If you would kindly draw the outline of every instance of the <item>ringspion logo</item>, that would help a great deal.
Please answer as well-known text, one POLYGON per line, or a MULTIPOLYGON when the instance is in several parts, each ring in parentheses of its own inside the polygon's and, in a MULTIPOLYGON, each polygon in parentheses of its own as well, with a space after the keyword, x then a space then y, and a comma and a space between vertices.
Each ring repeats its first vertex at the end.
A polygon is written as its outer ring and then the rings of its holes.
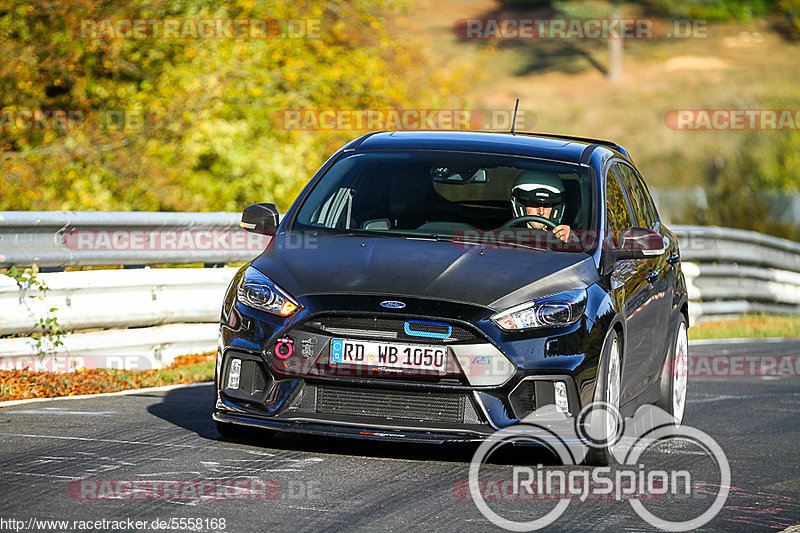
POLYGON ((715 439, 700 430, 683 425, 678 427, 674 418, 663 410, 651 405, 641 407, 632 418, 624 419, 615 407, 602 401, 587 405, 574 419, 552 406, 544 406, 516 424, 498 430, 481 443, 471 461, 468 480, 455 482, 453 492, 458 499, 470 498, 484 517, 497 526, 510 531, 533 531, 551 527, 573 502, 598 501, 628 502, 640 518, 652 526, 667 531, 687 531, 703 526, 715 517, 724 506, 730 490, 731 471, 726 455, 715 439), (504 446, 523 444, 535 444, 548 449, 567 469, 539 464, 534 467, 492 463, 489 458, 504 446), (590 468, 582 465, 591 448, 608 448, 619 466, 590 468), (682 450, 691 453, 691 461, 667 464, 666 459, 682 450), (673 505, 689 499, 696 503, 691 510, 673 505), (713 484, 718 490, 707 491, 709 474, 716 478, 713 484), (519 506, 515 513, 509 513, 509 504, 519 506))

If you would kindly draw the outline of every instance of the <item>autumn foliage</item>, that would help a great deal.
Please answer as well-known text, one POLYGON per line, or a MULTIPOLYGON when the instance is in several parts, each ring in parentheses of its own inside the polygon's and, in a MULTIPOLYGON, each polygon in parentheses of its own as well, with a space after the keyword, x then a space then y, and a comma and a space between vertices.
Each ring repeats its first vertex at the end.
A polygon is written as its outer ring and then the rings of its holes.
POLYGON ((454 73, 432 69, 404 23, 402 2, 323 0, 256 2, 241 0, 229 2, 188 1, 7 0, 0 8, 0 110, 7 118, 33 110, 68 110, 87 114, 91 128, 21 128, 8 121, 0 130, 0 210, 85 210, 236 211, 253 202, 269 201, 284 210, 328 155, 360 131, 289 131, 274 126, 271 116, 284 109, 345 109, 430 108, 454 103, 452 97, 463 85, 454 73), (272 31, 269 38, 119 38, 115 33, 99 31, 85 32, 81 28, 101 26, 100 20, 273 20, 279 30, 289 23, 302 29, 285 35, 272 31))
POLYGON ((82 369, 72 372, 36 372, 28 370, 0 370, 0 401, 92 394, 175 384, 209 381, 213 379, 215 352, 177 357, 169 367, 159 370, 121 370, 104 368, 94 369, 82 369))

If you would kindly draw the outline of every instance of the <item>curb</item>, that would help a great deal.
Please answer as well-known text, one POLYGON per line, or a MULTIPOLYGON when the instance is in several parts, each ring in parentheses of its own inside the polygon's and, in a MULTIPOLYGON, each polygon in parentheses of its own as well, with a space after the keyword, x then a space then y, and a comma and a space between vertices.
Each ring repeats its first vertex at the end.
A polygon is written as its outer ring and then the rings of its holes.
POLYGON ((46 401, 82 399, 103 397, 131 395, 146 392, 155 392, 168 391, 181 388, 189 388, 203 386, 214 385, 212 380, 207 382, 167 385, 165 386, 134 389, 128 389, 121 391, 92 394, 65 396, 42 398, 35 398, 16 400, 12 400, 0 402, 0 409, 12 406, 46 401))

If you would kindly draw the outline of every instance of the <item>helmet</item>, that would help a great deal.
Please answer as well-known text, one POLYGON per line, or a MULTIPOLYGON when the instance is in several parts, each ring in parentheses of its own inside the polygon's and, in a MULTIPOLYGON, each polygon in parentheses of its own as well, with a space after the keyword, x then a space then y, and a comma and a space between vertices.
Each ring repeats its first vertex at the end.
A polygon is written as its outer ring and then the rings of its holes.
POLYGON ((560 224, 564 211, 564 203, 565 189, 562 181, 556 174, 531 170, 527 170, 521 173, 515 182, 511 192, 512 211, 515 217, 526 216, 526 207, 552 207, 549 219, 556 224, 560 224))

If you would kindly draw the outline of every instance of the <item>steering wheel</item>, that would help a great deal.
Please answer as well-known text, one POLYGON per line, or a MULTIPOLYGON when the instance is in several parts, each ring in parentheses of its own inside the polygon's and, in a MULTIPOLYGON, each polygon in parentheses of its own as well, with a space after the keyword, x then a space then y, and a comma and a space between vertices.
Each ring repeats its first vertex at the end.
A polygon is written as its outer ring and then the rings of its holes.
POLYGON ((527 224, 527 222, 532 221, 538 222, 543 224, 547 226, 549 230, 553 230, 558 225, 549 219, 540 216, 532 215, 525 215, 523 216, 517 217, 510 220, 501 226, 501 228, 510 228, 523 225, 523 223, 527 224))

